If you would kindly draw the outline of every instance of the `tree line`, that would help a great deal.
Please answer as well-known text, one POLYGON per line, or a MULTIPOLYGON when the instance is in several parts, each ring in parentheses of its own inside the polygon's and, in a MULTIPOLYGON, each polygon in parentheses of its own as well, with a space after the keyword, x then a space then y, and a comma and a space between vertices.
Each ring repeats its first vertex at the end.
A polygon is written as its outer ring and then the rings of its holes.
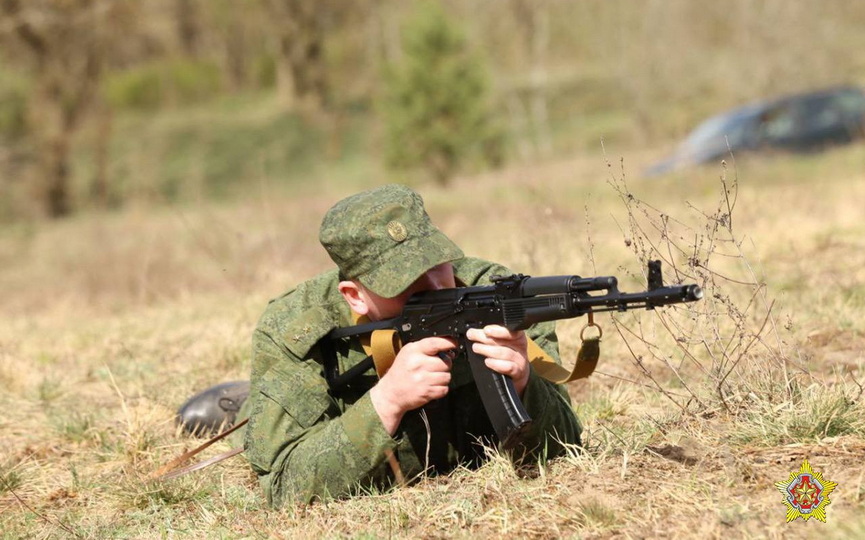
POLYGON ((46 215, 59 218, 75 210, 70 191, 71 160, 77 136, 86 125, 97 140, 88 191, 91 205, 106 205, 112 189, 110 143, 118 115, 128 111, 149 112, 199 103, 222 96, 266 90, 275 94, 282 109, 305 117, 324 118, 338 126, 343 111, 362 104, 383 125, 382 156, 390 166, 417 168, 442 184, 469 164, 498 165, 510 157, 535 158, 553 154, 557 130, 581 131, 595 138, 617 129, 639 142, 684 131, 696 119, 720 106, 793 87, 863 78, 865 61, 844 51, 860 50, 865 9, 839 0, 797 3, 769 0, 757 6, 745 1, 671 0, 662 4, 625 1, 589 2, 573 0, 414 0, 0 0, 0 196, 6 184, 24 181, 46 215), (612 127, 588 115, 607 109, 628 118, 612 127))
POLYGON ((90 189, 94 203, 107 199, 111 184, 107 164, 112 119, 117 110, 161 108, 266 87, 275 90, 284 109, 307 115, 329 115, 352 100, 366 100, 380 92, 392 142, 386 158, 395 166, 422 166, 440 183, 452 177, 469 148, 481 147, 492 157, 495 133, 487 124, 487 81, 480 58, 472 54, 464 34, 437 2, 426 2, 418 8, 423 12, 412 20, 404 52, 401 35, 392 35, 383 11, 398 4, 379 0, 340 2, 333 0, 151 0, 0 0, 0 40, 4 72, 17 74, 26 81, 18 101, 17 120, 6 122, 5 146, 29 149, 28 178, 33 179, 32 192, 48 216, 61 217, 73 211, 70 189, 70 160, 76 134, 84 123, 89 121, 103 138, 90 189), (397 57, 406 62, 404 69, 395 63, 397 57))

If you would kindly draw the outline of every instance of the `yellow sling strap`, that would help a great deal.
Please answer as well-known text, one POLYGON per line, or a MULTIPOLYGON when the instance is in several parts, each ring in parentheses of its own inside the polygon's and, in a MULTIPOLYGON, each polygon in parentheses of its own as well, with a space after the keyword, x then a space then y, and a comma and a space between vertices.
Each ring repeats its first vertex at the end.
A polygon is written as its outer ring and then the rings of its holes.
POLYGON ((600 351, 599 346, 603 331, 593 321, 590 312, 588 324, 582 329, 580 337, 582 342, 573 368, 569 371, 563 366, 557 363, 542 349, 533 341, 529 338, 528 349, 529 359, 532 367, 540 376, 549 381, 559 384, 564 384, 572 381, 590 376, 594 371, 598 363, 600 351), (586 338, 585 333, 586 329, 593 326, 598 329, 598 336, 586 338))
MULTIPOLYGON (((364 351, 367 355, 372 356, 376 371, 380 378, 389 370, 397 354, 402 345, 398 335, 394 329, 381 329, 373 331, 371 334, 362 334, 359 338, 364 351)), ((354 325, 366 324, 371 321, 366 315, 360 316, 353 312, 351 313, 354 325)))
POLYGON ((377 374, 380 378, 390 369, 401 346, 401 342, 398 335, 394 329, 380 329, 372 332, 370 336, 361 339, 361 343, 366 353, 372 356, 377 374))
MULTIPOLYGON (((599 345, 602 334, 600 327, 593 322, 592 314, 588 313, 588 324, 583 329, 580 336, 582 343, 577 355, 576 363, 570 371, 556 362, 538 345, 529 337, 528 342, 528 356, 532 367, 540 376, 549 381, 560 384, 587 377, 593 373, 599 360, 599 345), (585 333, 590 326, 598 329, 598 336, 586 338, 585 333)), ((373 331, 370 335, 361 336, 361 343, 366 354, 372 356, 376 371, 379 377, 383 376, 391 366, 401 346, 400 338, 394 329, 382 329, 373 331)), ((354 324, 363 324, 370 321, 367 317, 353 314, 354 324)))

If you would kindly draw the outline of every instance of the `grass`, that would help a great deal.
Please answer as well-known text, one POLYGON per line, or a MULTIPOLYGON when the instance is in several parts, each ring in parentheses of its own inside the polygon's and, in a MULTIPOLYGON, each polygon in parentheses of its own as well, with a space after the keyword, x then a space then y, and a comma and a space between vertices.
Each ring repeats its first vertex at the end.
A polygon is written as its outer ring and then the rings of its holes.
MULTIPOLYGON (((292 196, 263 184, 259 196, 152 211, 137 209, 85 214, 57 223, 34 222, 0 230, 0 386, 4 416, 0 421, 0 527, 5 537, 151 538, 180 536, 230 538, 605 537, 774 537, 854 534, 862 529, 865 428, 860 386, 865 366, 861 293, 863 252, 861 147, 851 147, 800 160, 743 160, 738 169, 707 168, 647 181, 634 174, 649 156, 625 154, 621 162, 609 146, 606 159, 598 153, 459 179, 451 189, 420 186, 433 219, 468 252, 498 261, 529 274, 618 275, 625 291, 641 289, 644 258, 663 256, 666 281, 696 281, 707 289, 704 301, 687 308, 597 317, 605 332, 597 374, 568 388, 585 428, 585 451, 575 451, 529 477, 518 475, 498 456, 479 471, 460 471, 397 491, 275 511, 267 508, 249 467, 238 457, 191 476, 160 484, 147 481, 145 475, 197 442, 180 436, 173 425, 173 412, 192 393, 220 381, 247 378, 249 336, 267 300, 331 264, 315 240, 320 216, 335 201, 364 183, 303 188, 292 196), (839 486, 832 495, 827 524, 784 522, 784 510, 773 484, 799 468, 803 458, 839 486), (720 176, 736 202, 728 206, 720 176)), ((560 324, 561 346, 566 363, 576 355, 583 319, 560 324)))

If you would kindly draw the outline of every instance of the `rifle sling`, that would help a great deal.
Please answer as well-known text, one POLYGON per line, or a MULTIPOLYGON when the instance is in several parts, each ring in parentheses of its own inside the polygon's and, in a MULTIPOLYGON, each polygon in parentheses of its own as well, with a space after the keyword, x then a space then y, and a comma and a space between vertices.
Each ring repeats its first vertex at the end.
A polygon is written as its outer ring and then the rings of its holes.
POLYGON ((333 366, 325 370, 330 374, 327 378, 331 390, 338 392, 355 377, 361 375, 374 365, 378 376, 382 377, 389 369, 402 345, 396 331, 393 327, 394 319, 372 322, 365 316, 359 316, 352 313, 354 326, 333 329, 324 340, 326 344, 324 351, 326 357, 325 362, 333 366), (334 340, 358 335, 361 344, 368 357, 342 374, 338 374, 336 355, 332 345, 334 340))
POLYGON ((340 338, 367 334, 375 330, 386 329, 391 329, 394 325, 394 319, 389 319, 380 321, 370 322, 366 316, 358 316, 352 313, 355 325, 351 326, 339 328, 333 328, 327 337, 331 339, 340 339, 340 338))
POLYGON ((533 370, 544 379, 557 384, 563 384, 590 376, 596 368, 599 358, 599 337, 583 339, 574 367, 570 370, 552 360, 536 343, 530 339, 528 350, 530 362, 533 370))
POLYGON ((367 356, 366 358, 345 372, 327 380, 330 389, 334 394, 338 394, 354 379, 367 371, 374 366, 374 361, 372 356, 367 356))

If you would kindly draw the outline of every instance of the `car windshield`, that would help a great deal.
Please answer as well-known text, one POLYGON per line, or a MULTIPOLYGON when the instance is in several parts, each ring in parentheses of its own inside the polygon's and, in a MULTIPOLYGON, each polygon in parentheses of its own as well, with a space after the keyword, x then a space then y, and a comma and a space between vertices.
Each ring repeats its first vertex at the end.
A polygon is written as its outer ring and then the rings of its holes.
POLYGON ((744 143, 748 121, 756 115, 757 109, 749 108, 713 117, 699 125, 682 144, 681 151, 690 154, 699 154, 707 151, 726 150, 728 143, 730 148, 736 148, 744 143))
POLYGON ((849 118, 858 119, 865 113, 865 95, 863 95, 862 91, 853 89, 846 89, 838 94, 836 98, 838 105, 849 118))

